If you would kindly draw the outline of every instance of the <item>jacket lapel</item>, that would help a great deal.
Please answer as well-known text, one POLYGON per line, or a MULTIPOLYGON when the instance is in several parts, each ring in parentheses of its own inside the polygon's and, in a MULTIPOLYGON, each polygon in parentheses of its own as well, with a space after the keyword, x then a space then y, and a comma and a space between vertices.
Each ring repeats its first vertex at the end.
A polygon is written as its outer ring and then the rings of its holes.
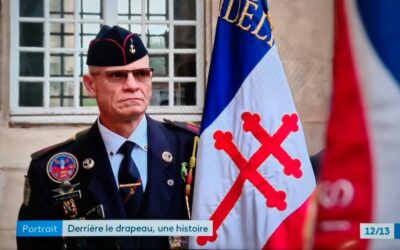
POLYGON ((170 145, 172 144, 166 137, 161 123, 155 121, 147 116, 148 126, 148 183, 145 194, 147 209, 145 205, 147 217, 156 218, 161 218, 165 217, 165 211, 169 211, 169 206, 173 190, 173 188, 168 185, 168 180, 173 180, 176 184, 175 176, 172 171, 172 166, 174 166, 174 159, 175 153, 170 145), (173 158, 171 162, 166 162, 162 156, 163 152, 168 152, 172 154, 173 158))
POLYGON ((108 219, 125 219, 126 215, 116 186, 115 181, 111 167, 105 147, 98 128, 97 122, 95 122, 90 129, 77 134, 76 139, 76 144, 78 157, 81 164, 86 159, 92 159, 94 162, 94 166, 89 169, 82 168, 83 181, 82 186, 86 185, 89 193, 97 199, 99 204, 103 205, 105 216, 108 219))

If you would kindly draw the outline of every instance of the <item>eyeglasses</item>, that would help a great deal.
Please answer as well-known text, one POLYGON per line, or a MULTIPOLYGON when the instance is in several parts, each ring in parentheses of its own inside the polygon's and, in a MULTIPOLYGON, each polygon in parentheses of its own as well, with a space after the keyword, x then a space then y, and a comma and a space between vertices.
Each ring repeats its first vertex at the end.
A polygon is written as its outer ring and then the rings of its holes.
POLYGON ((98 72, 89 73, 92 75, 105 75, 106 78, 108 82, 113 83, 125 83, 127 80, 129 73, 133 73, 132 74, 135 80, 142 83, 146 83, 150 82, 152 76, 153 68, 139 68, 141 69, 127 70, 106 71, 98 72))

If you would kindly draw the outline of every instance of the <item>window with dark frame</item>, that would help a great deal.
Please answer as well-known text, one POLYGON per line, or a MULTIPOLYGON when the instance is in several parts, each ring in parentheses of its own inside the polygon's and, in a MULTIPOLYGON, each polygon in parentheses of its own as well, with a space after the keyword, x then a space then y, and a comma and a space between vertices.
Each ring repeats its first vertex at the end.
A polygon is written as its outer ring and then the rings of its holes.
POLYGON ((11 82, 18 85, 11 90, 18 93, 12 101, 12 114, 29 114, 31 109, 35 114, 48 113, 56 114, 64 108, 68 108, 72 114, 81 112, 81 108, 96 107, 96 101, 88 96, 81 79, 83 74, 87 72, 86 57, 89 42, 93 39, 103 24, 108 22, 104 15, 104 3, 111 1, 119 6, 114 9, 118 25, 140 34, 149 51, 151 65, 154 69, 153 80, 153 93, 151 103, 151 110, 157 111, 157 107, 168 107, 170 111, 160 108, 160 112, 193 112, 197 113, 201 112, 202 99, 203 77, 203 63, 199 64, 198 60, 203 58, 201 44, 198 43, 198 35, 203 23, 197 18, 199 2, 194 0, 93 0, 89 2, 82 0, 18 0, 12 2, 12 8, 19 11, 14 16, 18 29, 17 42, 12 57, 18 65, 15 72, 11 74, 11 82), (175 107, 188 107, 189 109, 180 108, 175 111, 175 107))

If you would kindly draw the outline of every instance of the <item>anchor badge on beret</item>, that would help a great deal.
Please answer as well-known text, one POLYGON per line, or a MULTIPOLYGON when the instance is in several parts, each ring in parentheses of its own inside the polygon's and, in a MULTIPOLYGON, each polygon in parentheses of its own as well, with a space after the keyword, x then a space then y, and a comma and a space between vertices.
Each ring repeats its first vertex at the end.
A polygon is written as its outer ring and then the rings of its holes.
POLYGON ((133 55, 136 51, 135 46, 134 47, 133 41, 134 40, 130 39, 130 43, 131 41, 129 50, 133 55))

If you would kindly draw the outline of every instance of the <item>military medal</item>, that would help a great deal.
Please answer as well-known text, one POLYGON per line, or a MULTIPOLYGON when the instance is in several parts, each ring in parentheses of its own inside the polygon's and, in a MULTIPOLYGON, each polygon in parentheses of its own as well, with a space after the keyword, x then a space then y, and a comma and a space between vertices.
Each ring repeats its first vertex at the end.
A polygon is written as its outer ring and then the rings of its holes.
POLYGON ((48 162, 47 167, 47 173, 50 179, 55 182, 60 183, 60 187, 51 191, 59 193, 53 196, 53 200, 55 204, 63 203, 63 210, 65 215, 72 219, 77 217, 78 213, 77 208, 75 203, 75 199, 81 198, 81 191, 79 190, 74 191, 75 187, 79 185, 79 183, 75 184, 71 184, 70 182, 76 175, 78 171, 79 167, 78 161, 75 156, 69 153, 65 152, 61 152, 52 156, 48 162))
POLYGON ((141 180, 140 182, 134 183, 123 184, 119 184, 119 189, 125 188, 129 188, 129 192, 130 196, 134 195, 135 192, 138 187, 142 185, 141 180))
POLYGON ((95 163, 93 159, 89 158, 88 158, 84 160, 82 164, 83 168, 84 168, 88 170, 92 168, 93 168, 95 163))
POLYGON ((186 236, 169 236, 169 241, 170 249, 189 249, 188 246, 188 237, 186 236))
POLYGON ((173 158, 172 154, 168 151, 164 151, 162 154, 162 159, 167 163, 171 163, 173 159, 173 158))
POLYGON ((81 198, 81 191, 79 190, 74 191, 74 188, 79 185, 79 183, 71 185, 68 181, 63 181, 65 182, 62 182, 59 188, 51 190, 54 192, 60 193, 58 194, 60 195, 55 195, 53 196, 53 200, 55 204, 58 204, 71 199, 77 199, 81 198))
POLYGON ((78 213, 75 203, 76 202, 72 199, 70 199, 63 202, 63 206, 64 214, 72 219, 75 219, 73 218, 77 217, 78 213))

